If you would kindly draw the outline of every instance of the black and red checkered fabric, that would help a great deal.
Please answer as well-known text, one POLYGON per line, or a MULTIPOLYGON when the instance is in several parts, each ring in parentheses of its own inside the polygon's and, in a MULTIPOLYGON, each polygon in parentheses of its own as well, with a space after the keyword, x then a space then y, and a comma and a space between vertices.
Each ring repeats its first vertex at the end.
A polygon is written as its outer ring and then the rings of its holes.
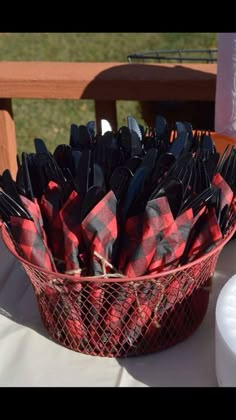
POLYGON ((166 229, 174 223, 173 215, 170 209, 168 201, 166 197, 159 197, 159 198, 149 201, 146 206, 144 213, 131 217, 127 220, 125 225, 120 248, 119 267, 122 273, 129 277, 134 277, 146 274, 148 268, 154 256, 157 244, 159 243, 166 229))
MULTIPOLYGON (((80 221, 81 198, 76 191, 72 191, 69 197, 66 202, 63 206, 59 213, 58 218, 60 219, 61 233, 63 237, 64 247, 64 256, 65 268, 66 272, 74 272, 78 275, 81 269, 79 260, 80 248, 82 241, 80 221)), ((54 240, 57 240, 56 236, 54 240)))
POLYGON ((103 286, 100 282, 91 282, 84 287, 84 294, 85 292, 85 287, 88 294, 88 298, 89 308, 86 309, 88 313, 87 318, 89 322, 89 331, 91 343, 95 349, 99 349, 99 345, 101 338, 101 322, 103 318, 102 312, 104 307, 104 294, 105 294, 103 286))
POLYGON ((75 272, 79 274, 80 267, 78 255, 80 251, 79 246, 81 243, 80 222, 81 199, 76 191, 72 191, 65 203, 63 205, 60 188, 56 183, 51 181, 48 185, 48 187, 40 202, 40 206, 44 217, 45 226, 54 258, 58 261, 64 261, 63 271, 70 272, 75 272))
POLYGON ((61 219, 59 215, 59 212, 62 206, 60 187, 54 182, 50 181, 44 194, 41 198, 39 203, 44 222, 44 226, 47 236, 49 245, 53 255, 55 259, 63 261, 65 253, 64 250, 64 238, 61 219))
POLYGON ((156 281, 150 280, 144 284, 138 285, 134 284, 135 289, 134 292, 134 304, 132 310, 130 314, 129 320, 123 330, 123 334, 122 341, 123 347, 126 344, 134 346, 142 337, 142 330, 145 325, 150 322, 151 316, 155 310, 160 304, 163 298, 163 292, 156 281))
POLYGON ((165 267, 167 269, 175 268, 178 264, 179 260, 183 253, 190 233, 192 227, 196 220, 193 215, 192 209, 188 209, 183 213, 175 219, 175 221, 164 231, 162 236, 156 244, 154 254, 152 259, 148 268, 148 273, 159 271, 165 267))
POLYGON ((27 261, 40 267, 51 271, 55 271, 55 266, 50 252, 41 234, 38 229, 38 227, 33 220, 30 220, 19 217, 11 216, 10 220, 11 226, 11 231, 14 238, 17 244, 27 261))
POLYGON ((215 247, 222 238, 222 234, 216 215, 215 208, 208 208, 201 216, 201 220, 199 219, 201 224, 199 228, 195 239, 189 251, 188 256, 188 261, 190 262, 197 258, 201 256, 206 252, 208 252, 215 247))
POLYGON ((21 195, 20 197, 22 202, 24 206, 32 217, 33 221, 18 217, 11 217, 11 230, 21 251, 25 257, 30 262, 37 265, 38 262, 41 268, 46 268, 54 270, 52 271, 57 271, 55 265, 51 252, 48 246, 47 240, 47 236, 44 229, 42 215, 37 200, 35 199, 32 201, 25 197, 26 196, 21 195), (34 250, 29 248, 35 246, 36 243, 38 248, 34 250), (40 263, 40 255, 42 255, 42 259, 40 263))
POLYGON ((33 219, 38 229, 39 233, 40 233, 46 237, 46 235, 43 226, 43 221, 41 211, 37 201, 37 199, 35 199, 32 201, 30 200, 26 197, 22 195, 20 197, 22 202, 24 206, 27 210, 33 219))
POLYGON ((85 345, 87 333, 83 318, 82 317, 82 297, 81 293, 82 289, 82 284, 77 281, 72 281, 65 283, 59 281, 59 279, 53 284, 47 284, 43 293, 47 300, 47 305, 52 311, 45 311, 44 316, 46 317, 46 321, 52 329, 59 322, 65 326, 61 334, 61 340, 71 340, 81 347, 81 351, 84 343, 85 345), (54 309, 59 306, 63 309, 59 312, 54 309), (63 336, 66 331, 64 338, 63 336))
POLYGON ((117 237, 117 220, 116 216, 117 206, 117 200, 113 192, 114 191, 109 191, 89 213, 84 219, 81 224, 81 227, 83 240, 90 257, 90 275, 99 275, 104 273, 101 265, 101 261, 94 255, 95 251, 109 262, 111 262, 113 247, 113 245, 117 237))
POLYGON ((80 345, 82 351, 83 343, 86 344, 87 342, 86 338, 87 334, 86 326, 82 317, 82 313, 81 308, 82 304, 81 297, 81 291, 83 287, 81 284, 77 284, 75 289, 71 284, 73 291, 73 296, 69 293, 65 295, 65 300, 61 294, 60 297, 63 301, 62 303, 64 311, 63 315, 65 318, 65 326, 71 337, 74 340, 80 345))
MULTIPOLYGON (((95 251, 107 261, 111 263, 113 245, 117 237, 117 221, 116 217, 117 201, 114 194, 111 190, 88 214, 81 223, 83 242, 84 243, 90 258, 89 265, 89 274, 94 275, 99 275, 104 274, 104 268, 101 262, 94 254, 95 251)), ((98 283, 92 282, 87 286, 89 296, 88 301, 90 302, 92 310, 89 311, 89 328, 91 341, 95 347, 99 346, 100 334, 101 309, 103 309, 104 301, 104 290, 98 283)), ((109 267, 106 267, 106 271, 109 272, 109 267)))
POLYGON ((223 178, 220 173, 216 173, 218 174, 215 174, 212 180, 212 185, 217 186, 221 191, 221 210, 223 209, 225 205, 230 205, 233 199, 233 192, 228 184, 223 178))
POLYGON ((130 285, 124 284, 118 285, 118 283, 115 287, 116 290, 114 290, 114 285, 111 286, 112 293, 111 294, 113 298, 109 304, 109 306, 106 311, 106 315, 103 320, 102 326, 103 328, 102 333, 100 339, 104 342, 105 340, 109 343, 110 349, 117 345, 120 341, 122 333, 123 325, 135 300, 135 289, 131 290, 130 285))
POLYGON ((162 293, 157 283, 150 280, 144 284, 138 282, 133 282, 133 287, 129 284, 122 284, 121 286, 117 286, 117 290, 104 319, 103 328, 102 340, 107 340, 110 347, 110 351, 121 342, 122 346, 129 345, 133 345, 140 335, 143 328, 148 321, 155 307, 162 300, 162 293))

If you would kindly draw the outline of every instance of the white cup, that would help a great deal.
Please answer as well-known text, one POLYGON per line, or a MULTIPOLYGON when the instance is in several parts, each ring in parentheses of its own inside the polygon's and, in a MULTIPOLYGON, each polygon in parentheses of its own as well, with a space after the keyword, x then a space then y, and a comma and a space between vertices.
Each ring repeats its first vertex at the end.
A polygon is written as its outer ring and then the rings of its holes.
POLYGON ((215 348, 215 353, 216 375, 219 386, 224 387, 236 387, 236 275, 234 275, 225 285, 222 289, 217 299, 216 312, 215 348))

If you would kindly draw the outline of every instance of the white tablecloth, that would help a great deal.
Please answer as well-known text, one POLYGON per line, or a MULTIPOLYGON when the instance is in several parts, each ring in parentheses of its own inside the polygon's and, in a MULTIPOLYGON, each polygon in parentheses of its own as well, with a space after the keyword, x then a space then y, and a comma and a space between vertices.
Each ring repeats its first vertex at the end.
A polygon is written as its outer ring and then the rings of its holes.
POLYGON ((215 371, 214 344, 215 312, 216 299, 225 282, 236 272, 236 240, 231 241, 221 253, 214 278, 210 302, 206 316, 202 324, 192 336, 183 342, 169 349, 159 353, 135 358, 120 359, 104 358, 83 355, 67 349, 54 342, 49 338, 40 318, 33 290, 23 269, 17 261, 8 251, 0 239, 0 382, 0 386, 82 386, 87 387, 91 386, 126 387, 159 386, 217 386, 215 371))

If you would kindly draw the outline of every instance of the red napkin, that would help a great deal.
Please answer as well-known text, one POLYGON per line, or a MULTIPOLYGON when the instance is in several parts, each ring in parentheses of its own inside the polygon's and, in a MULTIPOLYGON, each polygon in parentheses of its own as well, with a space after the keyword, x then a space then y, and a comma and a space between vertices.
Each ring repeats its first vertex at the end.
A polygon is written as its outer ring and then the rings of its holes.
POLYGON ((157 245, 161 240, 164 231, 175 222, 166 197, 161 197, 156 199, 149 201, 146 206, 144 213, 132 217, 126 220, 123 237, 121 243, 121 249, 119 261, 119 267, 122 273, 129 277, 134 277, 141 276, 147 273, 148 268, 154 256, 157 245))

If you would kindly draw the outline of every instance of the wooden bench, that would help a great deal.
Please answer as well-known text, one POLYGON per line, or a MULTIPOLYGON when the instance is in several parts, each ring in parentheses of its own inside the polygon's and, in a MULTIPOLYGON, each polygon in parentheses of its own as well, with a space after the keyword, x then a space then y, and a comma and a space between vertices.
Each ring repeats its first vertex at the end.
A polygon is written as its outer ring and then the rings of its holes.
POLYGON ((73 99, 93 99, 95 103, 96 120, 98 124, 101 118, 107 118, 115 129, 117 123, 116 100, 155 101, 214 101, 216 85, 216 64, 139 64, 117 63, 76 63, 54 62, 0 62, 0 173, 6 168, 10 169, 14 176, 16 172, 16 151, 15 128, 11 100, 16 98, 73 99))

